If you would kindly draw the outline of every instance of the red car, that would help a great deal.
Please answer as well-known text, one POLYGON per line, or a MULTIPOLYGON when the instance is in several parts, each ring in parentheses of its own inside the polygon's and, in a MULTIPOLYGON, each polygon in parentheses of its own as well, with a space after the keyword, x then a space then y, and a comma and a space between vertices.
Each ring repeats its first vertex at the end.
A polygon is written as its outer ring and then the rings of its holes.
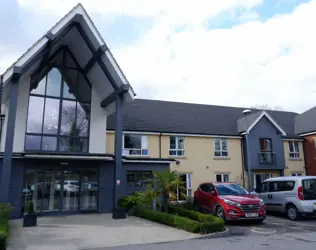
POLYGON ((194 203, 197 209, 205 212, 209 212, 221 218, 225 221, 238 220, 254 220, 259 223, 262 223, 266 216, 266 211, 265 206, 263 200, 255 196, 251 195, 240 185, 236 183, 210 182, 206 182, 199 185, 198 189, 194 193, 194 203))

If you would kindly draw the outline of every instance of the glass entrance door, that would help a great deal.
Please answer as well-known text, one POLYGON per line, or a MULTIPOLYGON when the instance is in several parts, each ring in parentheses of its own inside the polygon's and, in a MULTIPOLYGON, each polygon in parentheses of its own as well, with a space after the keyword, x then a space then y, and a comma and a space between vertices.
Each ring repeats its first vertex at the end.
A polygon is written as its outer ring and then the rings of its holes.
POLYGON ((63 179, 63 211, 70 211, 74 212, 79 211, 79 203, 80 195, 79 197, 80 191, 80 172, 78 171, 64 171, 63 179))
POLYGON ((23 205, 22 210, 22 214, 26 212, 27 205, 28 201, 32 201, 36 212, 42 213, 51 213, 53 212, 58 213, 62 212, 69 213, 74 213, 82 211, 97 211, 98 183, 98 171, 95 169, 90 169, 88 170, 73 170, 65 171, 59 170, 55 171, 49 170, 26 170, 24 173, 24 186, 22 192, 23 205))

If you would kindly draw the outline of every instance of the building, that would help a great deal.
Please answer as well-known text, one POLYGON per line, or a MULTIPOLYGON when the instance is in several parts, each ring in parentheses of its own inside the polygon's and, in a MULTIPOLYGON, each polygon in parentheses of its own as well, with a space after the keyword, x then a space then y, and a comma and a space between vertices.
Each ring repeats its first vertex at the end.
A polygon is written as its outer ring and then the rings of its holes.
MULTIPOLYGON (((183 103, 152 100, 136 99, 123 108, 124 118, 124 126, 123 154, 133 157, 176 158, 176 162, 172 163, 171 169, 177 170, 181 177, 185 181, 188 195, 192 193, 201 182, 210 180, 238 182, 246 187, 248 186, 247 161, 251 164, 253 185, 258 186, 265 178, 287 175, 301 175, 305 174, 304 164, 303 139, 295 134, 294 125, 294 119, 298 114, 291 112, 253 110, 246 118, 242 108, 183 103), (245 140, 245 131, 248 131, 248 146, 245 140)), ((107 152, 114 153, 114 139, 115 117, 113 113, 108 117, 107 132, 107 152)))
POLYGON ((306 166, 306 171, 308 175, 316 175, 316 107, 314 107, 310 109, 297 116, 295 120, 295 125, 296 133, 300 135, 304 140, 304 150, 306 166))
POLYGON ((0 197, 0 203, 10 202, 13 207, 12 218, 20 217, 23 213, 26 202, 31 199, 37 212, 43 214, 91 212, 110 212, 117 207, 117 201, 122 194, 130 192, 133 184, 136 188, 143 187, 137 171, 134 176, 128 175, 129 171, 146 170, 145 175, 154 170, 169 170, 172 159, 131 158, 122 156, 122 107, 134 99, 135 94, 109 49, 82 5, 78 4, 1 75, 2 104, 1 126, 0 197), (115 111, 115 149, 110 153, 106 152, 106 135, 107 117, 115 111))

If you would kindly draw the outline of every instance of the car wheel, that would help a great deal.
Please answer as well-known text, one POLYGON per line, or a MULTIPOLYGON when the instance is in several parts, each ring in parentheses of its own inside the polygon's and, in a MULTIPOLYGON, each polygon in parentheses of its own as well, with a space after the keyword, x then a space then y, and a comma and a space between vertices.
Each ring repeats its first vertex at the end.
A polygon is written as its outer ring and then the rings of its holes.
POLYGON ((222 207, 218 206, 216 209, 216 216, 224 220, 225 222, 225 213, 222 207))
POLYGON ((296 207, 293 205, 288 205, 286 209, 286 214, 289 219, 294 220, 299 220, 300 216, 300 214, 296 207))

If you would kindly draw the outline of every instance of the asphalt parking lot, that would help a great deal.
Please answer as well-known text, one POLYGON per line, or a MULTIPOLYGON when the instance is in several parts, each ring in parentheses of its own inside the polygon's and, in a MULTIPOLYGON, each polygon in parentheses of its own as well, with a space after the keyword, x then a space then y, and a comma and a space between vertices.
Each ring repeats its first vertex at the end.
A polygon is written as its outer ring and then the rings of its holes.
POLYGON ((316 232, 316 218, 303 218, 298 221, 292 221, 280 215, 268 215, 264 222, 261 224, 254 224, 248 221, 242 222, 233 222, 228 224, 227 226, 230 230, 230 236, 235 236, 266 235, 278 234, 293 233, 298 233, 303 232, 307 233, 312 232, 316 232))

